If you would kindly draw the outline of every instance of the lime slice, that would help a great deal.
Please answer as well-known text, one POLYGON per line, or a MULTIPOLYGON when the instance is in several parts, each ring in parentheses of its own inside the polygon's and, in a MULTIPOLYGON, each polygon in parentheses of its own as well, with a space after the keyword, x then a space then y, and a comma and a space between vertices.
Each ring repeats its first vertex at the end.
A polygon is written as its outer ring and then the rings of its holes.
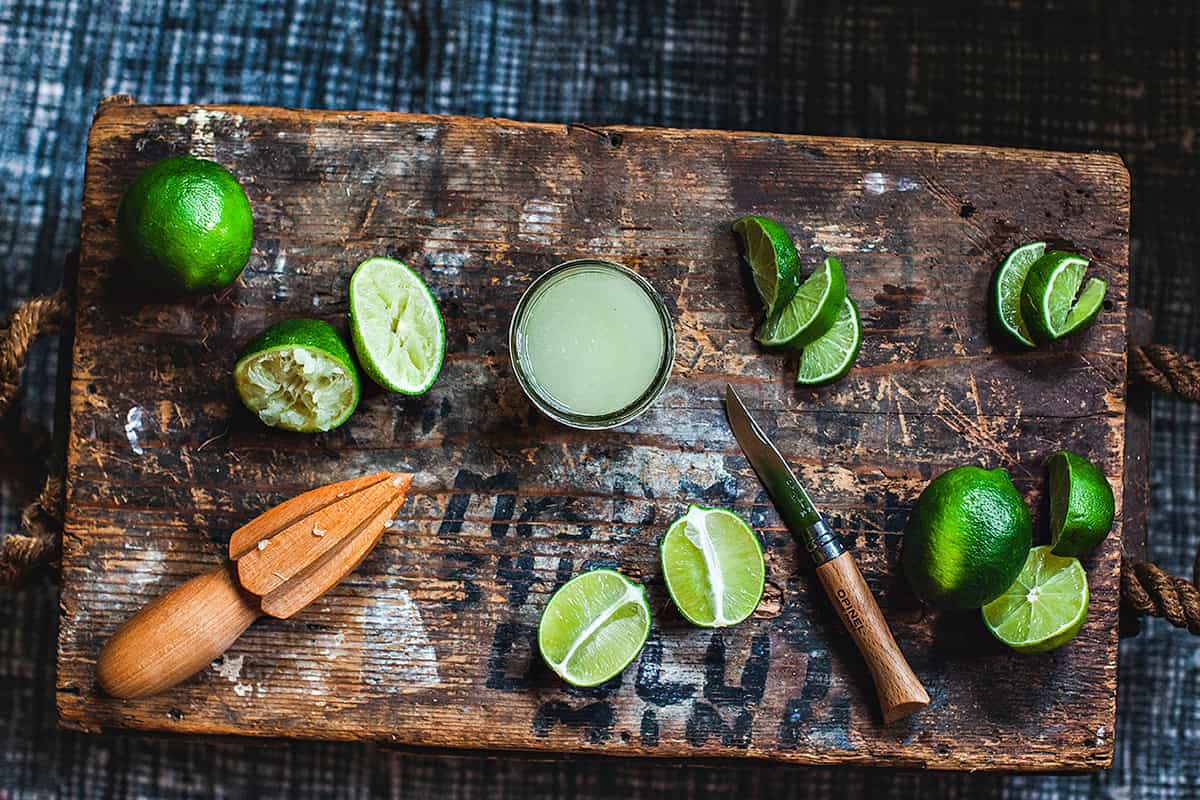
POLYGON ((1106 281, 1092 277, 1076 301, 1076 295, 1083 280, 1088 260, 1075 254, 1061 251, 1052 251, 1039 258, 1029 269, 1021 295, 1021 314, 1035 340, 1045 343, 1067 335, 1088 326, 1100 312, 1107 287, 1106 281))
POLYGON ((1006 257, 997 270, 992 287, 992 314, 996 324, 1018 342, 1028 347, 1035 347, 1035 343, 1021 314, 1021 291, 1030 268, 1045 252, 1045 242, 1031 242, 1015 249, 1006 257))
POLYGON ((1071 452, 1063 450, 1056 453, 1050 460, 1050 527, 1053 551, 1056 555, 1082 558, 1092 551, 1108 534, 1114 522, 1115 510, 1114 493, 1105 475, 1089 461, 1071 452))
POLYGON ((360 379, 348 347, 334 328, 324 321, 311 319, 290 319, 273 325, 251 340, 241 354, 234 368, 234 382, 243 404, 267 425, 287 430, 302 432, 328 431, 344 423, 354 411, 360 399, 360 379))
POLYGON ((796 383, 806 385, 816 385, 834 381, 845 375, 851 368, 859 351, 862 339, 861 326, 856 306, 847 296, 832 329, 803 349, 796 383))
POLYGON ((598 569, 576 576, 554 593, 542 614, 538 629, 538 646, 544 660, 551 669, 569 683, 579 686, 593 686, 603 683, 623 671, 641 651, 649 634, 651 619, 644 589, 614 570, 598 569))
POLYGON ((682 615, 694 624, 705 627, 721 627, 737 624, 754 612, 763 593, 765 569, 761 546, 755 533, 743 519, 729 510, 692 505, 686 514, 673 522, 660 544, 660 557, 668 592, 682 615))
POLYGON ((354 272, 349 285, 350 328, 355 349, 364 370, 372 380, 387 390, 408 395, 421 395, 432 386, 442 367, 445 348, 445 334, 443 322, 436 300, 426 284, 411 268, 401 262, 386 257, 375 257, 362 262, 354 272))
POLYGON ((798 256, 791 238, 778 222, 759 216, 745 216, 734 222, 732 228, 742 239, 744 257, 751 269, 754 282, 767 312, 768 319, 776 315, 791 301, 799 286, 798 271, 798 256))
POLYGON ((846 284, 840 261, 835 258, 826 258, 822 267, 804 282, 782 312, 763 323, 756 334, 757 341, 767 346, 789 346, 801 348, 813 342, 831 329, 843 307, 846 295, 846 284))
POLYGON ((995 637, 1016 651, 1029 653, 1044 652, 1058 647, 1073 639, 1085 621, 1089 599, 1089 593, 1085 571, 1077 559, 1053 555, 1050 546, 1040 546, 1031 549, 1016 581, 1001 595, 981 608, 984 622, 995 637))

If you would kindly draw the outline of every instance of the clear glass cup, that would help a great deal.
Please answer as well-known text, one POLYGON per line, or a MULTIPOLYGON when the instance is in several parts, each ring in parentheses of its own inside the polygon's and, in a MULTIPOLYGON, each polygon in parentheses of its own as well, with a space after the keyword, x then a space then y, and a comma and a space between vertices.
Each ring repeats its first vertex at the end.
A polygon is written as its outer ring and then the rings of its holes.
POLYGON ((509 353, 515 375, 526 396, 543 414, 560 423, 574 428, 592 430, 613 428, 628 422, 640 415, 658 398, 668 382, 674 359, 673 320, 662 299, 649 282, 637 273, 618 263, 597 259, 575 259, 558 264, 535 279, 521 297, 514 312, 509 333, 509 353), (660 362, 648 386, 633 401, 601 413, 581 413, 566 406, 540 385, 530 363, 529 344, 537 334, 527 329, 530 311, 545 295, 546 291, 560 281, 569 279, 583 271, 592 271, 618 275, 632 284, 646 296, 657 315, 663 348, 660 362))

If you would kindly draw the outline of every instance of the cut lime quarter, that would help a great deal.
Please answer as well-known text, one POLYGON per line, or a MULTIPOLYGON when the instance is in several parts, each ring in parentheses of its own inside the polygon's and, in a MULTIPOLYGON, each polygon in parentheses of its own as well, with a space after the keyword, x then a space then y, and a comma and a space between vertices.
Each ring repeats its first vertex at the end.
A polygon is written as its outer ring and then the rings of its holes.
POLYGON ((1105 475, 1088 460, 1069 451, 1061 450, 1050 459, 1050 529, 1054 554, 1082 558, 1094 550, 1107 535, 1113 526, 1115 514, 1115 500, 1113 491, 1105 475))
POLYGON ((306 432, 328 431, 344 423, 354 411, 360 399, 360 379, 348 347, 334 328, 326 322, 313 319, 290 319, 273 325, 251 340, 243 351, 234 368, 234 382, 243 404, 267 425, 291 431, 306 432))
POLYGON ((606 682, 623 671, 639 654, 647 640, 651 623, 650 611, 643 588, 614 570, 598 569, 576 576, 555 592, 543 612, 538 629, 538 647, 547 665, 568 683, 579 686, 594 686, 606 682))
POLYGON ((352 276, 349 289, 350 325, 353 343, 363 369, 373 381, 390 391, 408 395, 419 395, 429 390, 441 370, 445 349, 445 335, 442 317, 433 294, 417 273, 401 262, 385 257, 375 257, 361 263, 352 276))
POLYGON ((799 286, 798 271, 798 255, 791 238, 785 229, 776 221, 760 216, 744 216, 733 223, 733 230, 742 239, 744 258, 751 269, 754 282, 766 310, 768 319, 776 315, 791 301, 799 286))
POLYGON ((1062 251, 1051 251, 1040 258, 1030 267, 1021 294, 1021 315, 1034 339, 1039 342, 1049 342, 1085 328, 1092 323, 1101 310, 1107 287, 1106 281, 1092 277, 1076 299, 1088 265, 1087 259, 1075 254, 1062 251))
POLYGON ((998 269, 994 281, 991 302, 993 317, 998 326, 1016 341, 1027 347, 1035 347, 1035 343, 1021 314, 1021 292, 1029 269, 1045 252, 1046 244, 1042 242, 1031 242, 1018 247, 1008 254, 998 269))
POLYGON ((694 624, 705 627, 721 627, 737 624, 751 615, 757 607, 764 590, 765 569, 762 549, 756 534, 743 519, 730 510, 692 505, 686 514, 673 522, 660 544, 660 557, 668 592, 682 615, 694 624))
POLYGON ((813 342, 829 331, 836 321, 846 299, 846 283, 840 261, 835 258, 826 258, 822 266, 805 281, 781 313, 763 323, 756 335, 759 342, 767 346, 787 346, 801 348, 813 342))
POLYGON ((797 383, 804 385, 817 385, 831 382, 841 378, 849 371, 857 357, 862 341, 861 323, 854 302, 847 297, 832 328, 820 338, 803 348, 797 379, 797 383))
POLYGON ((1039 546, 1030 550, 1024 565, 1015 582, 999 597, 982 607, 984 623, 997 639, 1019 652, 1034 653, 1055 649, 1073 639, 1085 621, 1089 602, 1089 593, 1085 571, 1077 559, 1054 555, 1049 546, 1039 546))

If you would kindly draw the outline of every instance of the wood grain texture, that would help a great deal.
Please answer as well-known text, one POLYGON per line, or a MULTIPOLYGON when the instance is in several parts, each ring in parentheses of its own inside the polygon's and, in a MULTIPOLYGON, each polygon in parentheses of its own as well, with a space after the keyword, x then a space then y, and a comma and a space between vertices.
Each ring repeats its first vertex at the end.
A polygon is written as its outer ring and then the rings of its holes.
POLYGON ((1076 770, 1108 766, 1112 756, 1121 524, 1086 564, 1093 596, 1089 618, 1075 643, 1049 655, 1016 656, 992 640, 975 614, 939 615, 920 608, 895 571, 909 506, 938 472, 961 463, 1008 467, 1045 537, 1044 460, 1060 446, 1088 455, 1123 489, 1129 176, 1116 157, 760 134, 526 124, 495 120, 237 107, 187 108, 109 104, 99 111, 89 143, 74 359, 58 684, 60 718, 73 727, 381 740, 419 745, 975 769, 1076 770), (230 533, 270 505, 313 485, 382 469, 417 476, 397 522, 356 572, 292 620, 256 623, 218 665, 168 695, 118 703, 97 694, 93 664, 101 643, 143 602, 220 561, 230 533), (367 391, 357 414, 339 431, 313 438, 266 430, 240 409, 229 377, 237 349, 270 321, 310 314, 344 326, 347 282, 356 263, 380 253, 402 258, 428 279, 447 319, 448 353, 440 381, 420 399, 367 391), (652 281, 676 317, 677 355, 670 386, 648 414, 612 433, 573 432, 539 417, 523 397, 508 366, 505 331, 515 302, 532 277, 575 255, 619 260, 652 281), (120 191, 151 161, 181 151, 218 159, 243 180, 255 211, 256 247, 239 284, 216 296, 171 303, 143 296, 122 277, 113 222, 120 191), (720 406, 724 383, 732 381, 854 554, 897 639, 933 698, 927 711, 890 727, 881 722, 866 667, 729 433, 720 406), (794 386, 794 359, 761 351, 750 337, 758 307, 728 224, 749 211, 779 218, 795 236, 806 270, 826 255, 840 256, 864 321, 865 343, 856 368, 839 384, 814 390, 794 386), (728 631, 690 628, 670 606, 657 566, 656 538, 693 501, 731 505, 750 519, 765 541, 769 591, 754 618, 728 631), (532 637, 548 593, 582 568, 613 566, 648 585, 656 625, 641 657, 620 677, 594 690, 565 687, 540 663, 532 637), (1111 287, 1098 323, 1077 338, 1029 353, 1009 351, 989 335, 984 298, 993 268, 1012 246, 1037 237, 1086 254, 1111 287))

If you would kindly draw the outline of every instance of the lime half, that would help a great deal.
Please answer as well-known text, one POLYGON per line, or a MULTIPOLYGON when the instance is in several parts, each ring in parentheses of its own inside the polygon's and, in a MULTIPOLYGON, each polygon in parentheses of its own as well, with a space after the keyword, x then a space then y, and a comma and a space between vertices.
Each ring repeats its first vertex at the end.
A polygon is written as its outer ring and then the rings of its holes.
POLYGON ((350 326, 354 346, 364 370, 372 380, 387 390, 408 395, 419 395, 429 390, 441 370, 445 349, 444 325, 436 300, 426 284, 411 268, 401 262, 385 257, 375 257, 362 262, 355 271, 349 285, 350 326))
POLYGON ((737 624, 752 614, 760 601, 764 588, 765 568, 761 546, 755 533, 743 519, 730 510, 692 505, 686 514, 673 522, 660 544, 660 557, 668 592, 682 615, 694 624, 705 627, 719 627, 737 624))
POLYGON ((1021 295, 1021 315, 1035 339, 1040 342, 1048 342, 1067 335, 1088 326, 1100 312, 1107 287, 1106 282, 1098 278, 1091 278, 1076 300, 1088 263, 1087 259, 1075 254, 1061 251, 1052 251, 1039 258, 1029 269, 1021 295))
POLYGON ((1056 555, 1082 558, 1095 549, 1111 530, 1115 514, 1114 493, 1105 475, 1088 460, 1071 452, 1063 450, 1056 453, 1050 460, 1050 527, 1053 551, 1056 555))
POLYGON ((1014 249, 1003 261, 997 271, 992 288, 992 311, 995 322, 1016 341, 1028 347, 1036 347, 1035 343, 1021 314, 1021 292, 1029 269, 1045 252, 1045 242, 1032 242, 1014 249))
POLYGON ((1015 582, 1001 595, 982 608, 983 619, 988 629, 1002 642, 1017 651, 1029 653, 1044 652, 1058 647, 1073 639, 1085 621, 1090 597, 1085 572, 1077 559, 1054 555, 1048 545, 1031 548, 1023 567, 1015 582))
POLYGON ((831 382, 844 376, 851 368, 858 354, 862 340, 861 326, 856 307, 850 298, 846 297, 835 323, 826 333, 803 349, 796 383, 807 385, 816 385, 831 382))
POLYGON ((846 296, 846 284, 844 274, 839 260, 835 258, 826 258, 822 267, 804 282, 782 312, 764 322, 756 334, 758 341, 767 346, 789 346, 801 348, 815 341, 832 328, 844 304, 846 296))
POLYGON ((333 327, 324 321, 312 319, 291 319, 273 325, 251 340, 243 351, 234 368, 234 381, 243 404, 267 425, 297 432, 318 432, 331 430, 345 422, 356 408, 360 397, 360 379, 348 347, 333 327))
POLYGON ((538 646, 544 660, 550 668, 567 682, 579 686, 594 686, 603 683, 623 671, 641 651, 649 634, 651 619, 644 589, 614 570, 598 569, 576 576, 554 593, 542 614, 538 629, 538 646))
POLYGON ((776 315, 791 301, 799 286, 798 271, 798 255, 790 236, 779 223, 767 218, 758 216, 745 216, 734 222, 732 228, 742 239, 745 259, 751 269, 754 282, 767 312, 768 319, 776 315))

